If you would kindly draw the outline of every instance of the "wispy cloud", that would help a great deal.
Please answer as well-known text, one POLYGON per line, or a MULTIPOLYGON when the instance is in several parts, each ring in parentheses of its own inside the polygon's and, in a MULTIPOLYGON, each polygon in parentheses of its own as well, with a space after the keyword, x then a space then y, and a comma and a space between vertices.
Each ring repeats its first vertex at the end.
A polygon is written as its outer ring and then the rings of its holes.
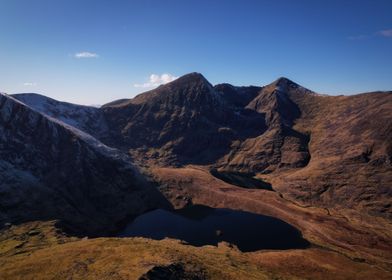
POLYGON ((96 53, 88 52, 78 52, 80 53, 75 53, 74 57, 77 58, 97 58, 100 56, 96 53))
POLYGON ((392 29, 385 29, 387 30, 382 30, 377 32, 377 35, 381 36, 386 37, 392 38, 392 29))
POLYGON ((38 84, 34 82, 26 82, 22 84, 25 86, 35 86, 38 84))
POLYGON ((159 85, 168 83, 178 78, 178 77, 168 73, 165 73, 160 75, 156 74, 151 74, 149 78, 149 81, 144 83, 138 84, 134 84, 134 87, 139 88, 151 88, 159 86, 159 85))
POLYGON ((364 34, 351 36, 347 37, 347 39, 352 40, 364 40, 369 39, 373 37, 378 36, 390 38, 392 38, 392 29, 384 29, 386 30, 381 30, 376 32, 372 34, 364 34))
POLYGON ((369 38, 371 36, 367 35, 357 35, 353 36, 349 36, 348 39, 351 40, 364 40, 369 38))

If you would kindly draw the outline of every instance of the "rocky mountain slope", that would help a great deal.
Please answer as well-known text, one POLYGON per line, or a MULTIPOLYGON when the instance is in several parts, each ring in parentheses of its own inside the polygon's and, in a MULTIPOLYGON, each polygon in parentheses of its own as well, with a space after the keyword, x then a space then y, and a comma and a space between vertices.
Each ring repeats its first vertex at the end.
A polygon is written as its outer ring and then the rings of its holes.
POLYGON ((334 96, 302 95, 297 92, 289 91, 288 95, 298 106, 301 112, 301 116, 296 122, 295 129, 310 135, 309 150, 311 159, 305 168, 293 171, 279 172, 273 178, 275 186, 283 192, 307 205, 323 205, 329 207, 349 208, 363 211, 390 219, 392 218, 391 200, 392 194, 392 92, 378 92, 368 93, 351 96, 334 96))
POLYGON ((154 90, 139 95, 133 99, 116 102, 104 105, 102 109, 110 127, 113 128, 111 139, 106 142, 126 150, 130 150, 139 161, 145 157, 164 164, 207 163, 213 163, 228 152, 233 141, 253 137, 263 132, 266 128, 263 115, 230 102, 205 79, 200 73, 190 73, 166 85, 161 86, 154 90))
POLYGON ((65 225, 76 231, 93 234, 104 234, 116 229, 116 224, 130 216, 139 214, 151 208, 166 207, 165 201, 155 189, 150 185, 133 165, 128 156, 103 144, 91 136, 74 127, 40 113, 17 100, 5 94, 0 94, 0 224, 11 223, 18 223, 30 220, 45 219, 58 219, 65 225))
POLYGON ((309 162, 310 156, 308 149, 309 135, 293 129, 293 124, 301 115, 299 108, 287 95, 287 91, 296 91, 302 94, 309 94, 309 91, 290 81, 284 78, 281 78, 271 84, 264 87, 259 90, 257 95, 245 105, 245 108, 263 115, 267 126, 267 130, 253 138, 244 139, 244 141, 233 143, 230 153, 228 154, 218 162, 218 166, 236 171, 269 173, 279 168, 290 168, 303 167, 309 162))
POLYGON ((197 164, 213 164, 219 167, 230 168, 237 171, 269 173, 279 167, 301 167, 308 163, 310 156, 308 150, 309 135, 295 130, 292 126, 301 113, 298 107, 287 95, 287 90, 294 90, 308 95, 309 91, 282 77, 267 87, 237 87, 227 84, 212 86, 201 74, 192 73, 182 77, 175 81, 151 91, 139 95, 133 99, 114 102, 104 105, 102 109, 111 127, 116 127, 112 139, 122 139, 122 142, 107 142, 132 152, 137 159, 145 159, 162 164, 177 165, 190 163, 197 164))
POLYGON ((391 218, 392 172, 392 140, 392 92, 379 92, 348 96, 327 96, 317 94, 285 78, 281 78, 264 87, 237 87, 226 84, 212 86, 201 74, 191 73, 173 82, 128 100, 122 100, 105 105, 102 109, 114 133, 107 142, 132 154, 138 162, 147 165, 180 166, 186 164, 208 164, 212 167, 228 171, 261 174, 283 193, 307 206, 355 208, 376 215, 391 218))

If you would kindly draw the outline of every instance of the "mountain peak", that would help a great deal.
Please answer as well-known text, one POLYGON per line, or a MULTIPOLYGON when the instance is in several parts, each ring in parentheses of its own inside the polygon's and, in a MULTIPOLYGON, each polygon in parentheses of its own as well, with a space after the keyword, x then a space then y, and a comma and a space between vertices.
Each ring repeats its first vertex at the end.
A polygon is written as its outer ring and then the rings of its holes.
POLYGON ((180 77, 174 81, 169 84, 174 84, 178 85, 190 83, 205 83, 211 85, 207 79, 200 73, 196 72, 191 72, 180 77))
POLYGON ((296 89, 301 87, 300 85, 285 77, 280 77, 273 82, 265 86, 264 88, 272 92, 274 91, 283 92, 289 91, 291 89, 296 89))
POLYGON ((192 72, 185 74, 178 79, 185 78, 201 79, 205 79, 205 78, 201 73, 197 72, 192 72))
POLYGON ((280 77, 274 82, 273 83, 274 85, 278 87, 288 87, 286 86, 292 87, 294 84, 297 88, 298 84, 297 84, 291 80, 285 77, 280 77))

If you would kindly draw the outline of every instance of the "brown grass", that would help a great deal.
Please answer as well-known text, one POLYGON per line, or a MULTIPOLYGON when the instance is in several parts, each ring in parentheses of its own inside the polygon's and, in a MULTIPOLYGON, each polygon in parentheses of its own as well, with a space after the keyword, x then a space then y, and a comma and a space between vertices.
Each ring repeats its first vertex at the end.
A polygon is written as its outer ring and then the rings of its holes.
POLYGON ((319 249, 276 251, 261 251, 250 253, 243 253, 222 243, 217 247, 212 246, 196 247, 183 244, 179 241, 168 239, 158 241, 141 238, 112 238, 80 239, 65 237, 58 233, 52 223, 40 223, 36 222, 12 228, 1 235, 0 248, 0 279, 137 279, 148 270, 157 265, 166 265, 179 262, 201 269, 209 279, 350 279, 390 279, 391 275, 384 271, 364 263, 355 262, 339 254, 319 249))

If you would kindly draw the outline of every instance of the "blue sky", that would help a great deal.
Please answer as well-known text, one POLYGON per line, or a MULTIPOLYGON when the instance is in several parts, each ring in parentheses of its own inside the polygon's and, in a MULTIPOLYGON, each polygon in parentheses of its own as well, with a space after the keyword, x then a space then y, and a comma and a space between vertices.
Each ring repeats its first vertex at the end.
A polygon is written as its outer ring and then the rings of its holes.
POLYGON ((37 92, 61 100, 84 104, 101 104, 119 98, 131 97, 158 84, 190 72, 199 71, 213 84, 224 82, 240 85, 264 85, 281 76, 285 76, 317 92, 335 94, 349 94, 377 90, 392 90, 392 1, 388 0, 339 0, 318 1, 308 0, 266 1, 258 0, 226 1, 156 0, 125 1, 115 0, 0 0, 0 91, 11 93, 24 92, 37 92))

